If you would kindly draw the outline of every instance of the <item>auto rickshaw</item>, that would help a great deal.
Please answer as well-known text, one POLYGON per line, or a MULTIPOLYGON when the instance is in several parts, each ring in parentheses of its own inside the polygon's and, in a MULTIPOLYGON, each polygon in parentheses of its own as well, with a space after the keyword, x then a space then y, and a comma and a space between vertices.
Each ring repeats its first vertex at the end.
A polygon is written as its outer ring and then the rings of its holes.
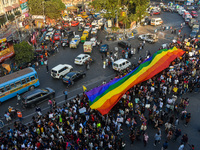
POLYGON ((81 43, 84 43, 86 41, 87 37, 86 35, 82 35, 81 38, 81 43))
POLYGON ((82 35, 86 35, 87 39, 89 35, 88 31, 84 30, 86 31, 83 31, 82 35))

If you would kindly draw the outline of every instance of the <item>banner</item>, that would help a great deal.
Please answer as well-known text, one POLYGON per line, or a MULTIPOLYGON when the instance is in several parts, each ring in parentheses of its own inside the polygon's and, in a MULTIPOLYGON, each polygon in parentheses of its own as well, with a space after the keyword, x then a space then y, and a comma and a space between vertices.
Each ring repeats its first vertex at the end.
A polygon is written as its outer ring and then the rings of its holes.
POLYGON ((28 4, 27 0, 19 0, 21 9, 22 10, 22 14, 23 14, 27 13, 29 9, 28 8, 28 4))

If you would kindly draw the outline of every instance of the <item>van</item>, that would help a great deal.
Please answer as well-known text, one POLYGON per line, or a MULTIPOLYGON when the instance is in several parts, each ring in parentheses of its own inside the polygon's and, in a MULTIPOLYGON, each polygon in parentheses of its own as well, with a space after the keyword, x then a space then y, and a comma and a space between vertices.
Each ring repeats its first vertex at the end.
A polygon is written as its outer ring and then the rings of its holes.
POLYGON ((51 69, 51 76, 54 78, 60 79, 64 77, 64 75, 65 75, 74 69, 73 68, 71 65, 65 64, 60 64, 55 67, 51 69))
POLYGON ((181 17, 186 10, 185 9, 181 9, 179 12, 179 15, 181 15, 181 17))
POLYGON ((152 18, 151 21, 151 25, 157 26, 155 25, 161 25, 163 22, 164 21, 160 18, 152 18))
POLYGON ((112 68, 113 66, 113 69, 117 71, 121 71, 124 70, 130 66, 131 66, 131 62, 127 61, 129 60, 124 59, 120 59, 114 62, 112 68))

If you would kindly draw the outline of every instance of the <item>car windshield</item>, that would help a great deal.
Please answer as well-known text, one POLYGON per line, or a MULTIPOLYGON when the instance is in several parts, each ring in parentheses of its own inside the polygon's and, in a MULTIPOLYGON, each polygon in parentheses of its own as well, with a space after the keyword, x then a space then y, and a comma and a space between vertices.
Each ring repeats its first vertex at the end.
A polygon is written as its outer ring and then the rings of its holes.
POLYGON ((64 78, 66 79, 70 79, 75 73, 73 72, 71 72, 67 74, 64 78))
POLYGON ((76 59, 81 60, 81 57, 76 57, 76 59))

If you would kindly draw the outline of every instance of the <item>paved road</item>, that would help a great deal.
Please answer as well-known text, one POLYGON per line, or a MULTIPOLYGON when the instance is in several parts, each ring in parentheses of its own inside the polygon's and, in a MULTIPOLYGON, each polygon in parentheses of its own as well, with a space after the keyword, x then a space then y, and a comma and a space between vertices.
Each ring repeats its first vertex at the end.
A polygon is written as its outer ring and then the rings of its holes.
MULTIPOLYGON (((78 66, 73 63, 74 59, 78 54, 83 53, 83 46, 81 43, 77 49, 73 49, 67 48, 64 50, 61 48, 55 56, 51 56, 48 61, 49 65, 49 69, 50 69, 59 64, 65 63, 70 64, 74 67, 74 70, 83 70, 87 72, 86 73, 86 78, 77 82, 73 86, 68 89, 69 97, 72 98, 77 94, 82 92, 82 85, 86 86, 89 90, 101 84, 104 80, 109 81, 116 74, 113 70, 109 68, 103 69, 103 62, 101 58, 101 54, 99 52, 99 48, 97 47, 94 48, 91 56, 95 61, 90 67, 90 70, 86 70, 84 66, 78 66)), ((199 94, 191 94, 187 96, 191 99, 189 110, 192 114, 192 118, 189 126, 186 128, 182 125, 182 121, 180 126, 183 130, 183 132, 187 132, 189 136, 189 142, 193 144, 199 148, 196 149, 200 149, 200 144, 198 138, 199 133, 196 132, 200 123, 195 117, 198 118, 198 114, 200 110, 200 103, 198 100, 199 94)), ((41 85, 40 84, 40 88, 46 87, 50 87, 56 90, 56 100, 58 104, 64 104, 64 98, 63 91, 66 87, 61 80, 57 80, 52 78, 49 73, 46 73, 46 69, 43 65, 39 70, 37 70, 41 85)), ((175 35, 171 35, 169 31, 164 31, 165 38, 160 38, 158 42, 154 44, 150 44, 146 43, 145 47, 140 53, 129 59, 132 63, 136 63, 139 56, 143 56, 146 54, 146 50, 150 50, 152 54, 158 50, 161 44, 167 43, 171 42, 173 38, 177 38, 175 35)), ((182 17, 175 13, 169 13, 167 12, 155 17, 160 17, 164 20, 164 24, 178 28, 183 21, 182 17)), ((135 150, 143 148, 142 142, 137 142, 133 145, 131 145, 128 137, 129 133, 126 129, 125 131, 126 149, 135 149, 135 150)), ((16 98, 14 98, 2 104, 0 112, 1 112, 2 116, 7 109, 9 105, 20 108, 20 106, 16 106, 16 98)), ((35 110, 33 109, 27 109, 23 111, 24 123, 28 123, 31 119, 34 114, 35 110)), ((111 51, 111 48, 114 52, 114 47, 118 46, 117 45, 117 41, 109 42, 104 40, 105 34, 104 32, 98 32, 98 40, 102 39, 104 43, 108 43, 111 51)), ((160 149, 162 146, 153 147, 153 137, 156 131, 150 128, 148 130, 150 136, 149 145, 144 149, 160 149)), ((139 27, 138 30, 140 34, 150 32, 152 33, 158 27, 146 26, 144 27, 139 27)), ((40 105, 40 106, 44 113, 49 110, 46 101, 40 105)), ((169 149, 173 150, 178 148, 179 142, 174 143, 170 142, 169 149)), ((140 42, 136 39, 130 41, 131 45, 136 48, 140 42)), ((187 33, 188 35, 190 31, 189 27, 185 26, 182 33, 187 33)), ((165 141, 164 140, 165 134, 163 134, 163 139, 161 143, 165 141)), ((77 31, 76 27, 72 28, 72 30, 77 31)), ((123 49, 119 49, 119 53, 120 51, 123 49)), ((78 31, 77 33, 81 35, 78 31)))

